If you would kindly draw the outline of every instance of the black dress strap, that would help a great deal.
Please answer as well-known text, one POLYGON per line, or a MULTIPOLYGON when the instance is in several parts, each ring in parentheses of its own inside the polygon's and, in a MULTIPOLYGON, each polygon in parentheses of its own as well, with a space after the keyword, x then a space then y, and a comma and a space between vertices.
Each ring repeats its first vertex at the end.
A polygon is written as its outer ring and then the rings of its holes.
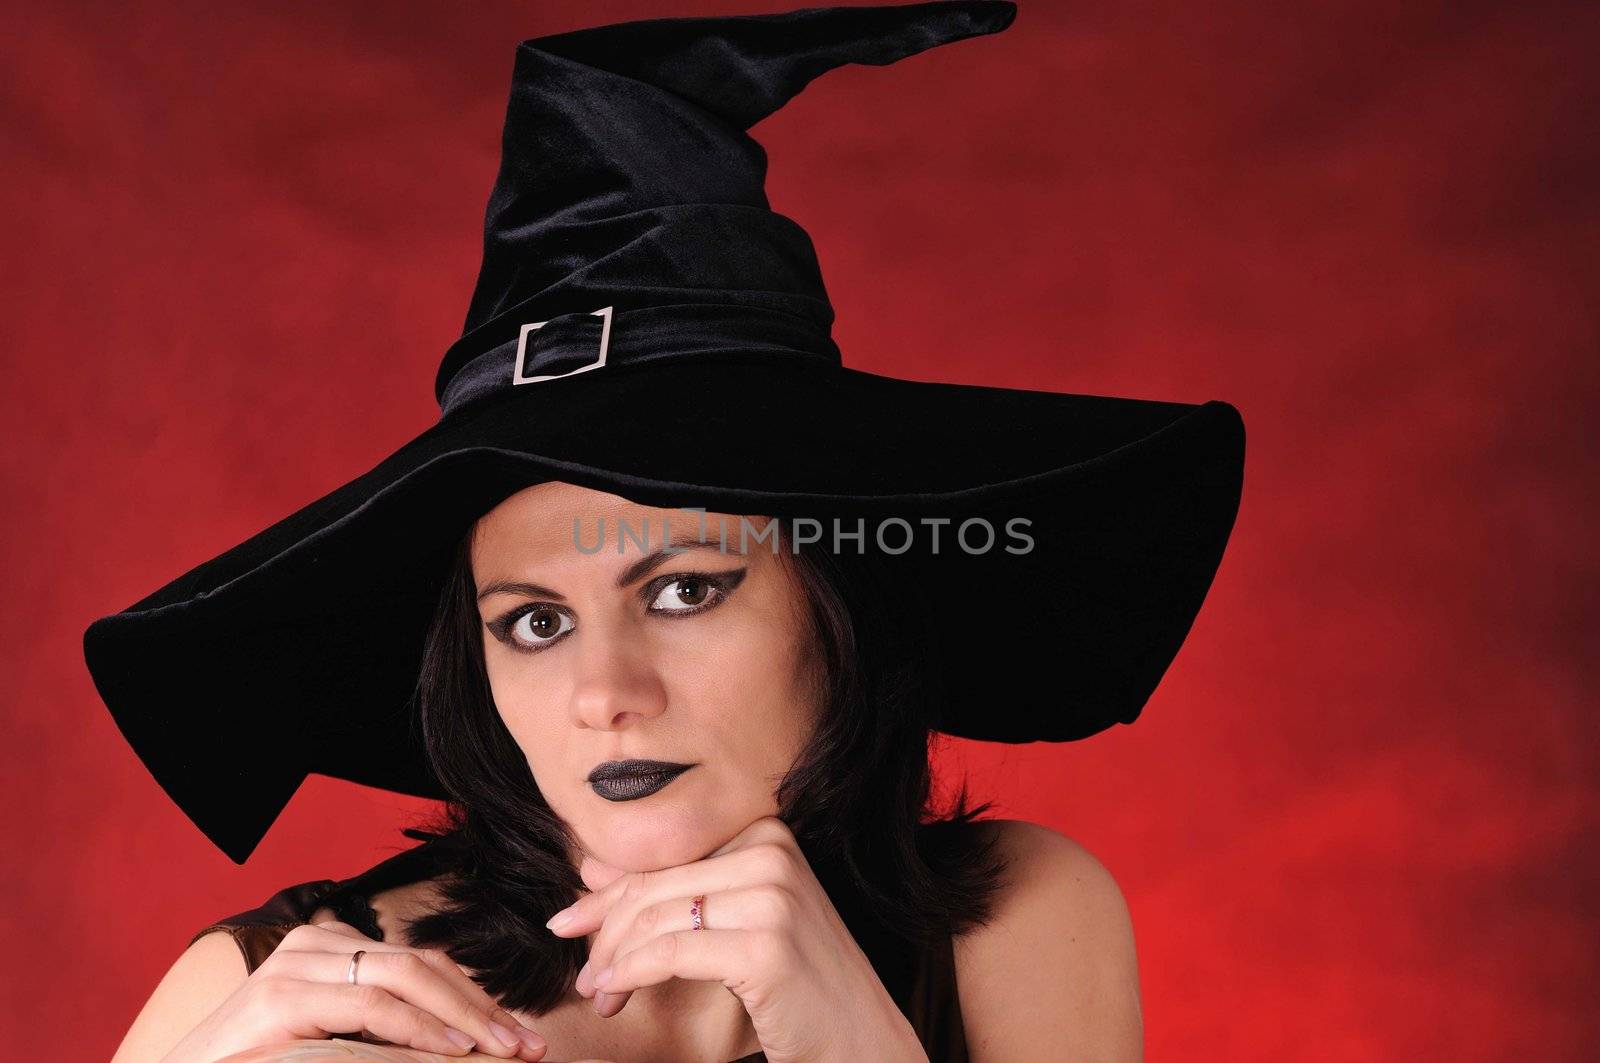
POLYGON ((408 836, 426 838, 425 844, 400 852, 362 873, 342 880, 322 879, 291 885, 277 891, 258 906, 213 922, 197 931, 190 939, 191 944, 205 934, 220 930, 230 933, 244 957, 247 972, 253 972, 273 952, 292 928, 307 923, 319 908, 328 907, 338 918, 377 942, 385 938, 369 899, 382 890, 432 876, 443 865, 448 847, 437 836, 407 831, 408 836))
POLYGON ((931 1063, 968 1063, 966 1038, 959 1004, 953 937, 946 934, 923 955, 907 999, 901 1006, 920 1039, 931 1063))
MULTIPOLYGON (((333 910, 339 919, 359 929, 368 937, 381 941, 384 937, 369 899, 388 889, 433 877, 447 865, 450 838, 446 836, 421 835, 427 839, 422 844, 397 853, 359 874, 335 883, 334 887, 321 898, 321 903, 333 910)), ((410 836, 420 836, 407 831, 410 836)))

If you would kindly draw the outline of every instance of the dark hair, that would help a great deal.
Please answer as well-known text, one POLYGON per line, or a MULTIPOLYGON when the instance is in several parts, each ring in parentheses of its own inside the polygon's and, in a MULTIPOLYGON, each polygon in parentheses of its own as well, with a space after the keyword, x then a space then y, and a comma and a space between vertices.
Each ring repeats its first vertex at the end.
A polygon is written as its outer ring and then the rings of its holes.
MULTIPOLYGON (((794 834, 809 864, 857 942, 879 971, 946 936, 987 922, 1006 865, 974 818, 991 804, 968 808, 965 779, 946 818, 928 818, 931 786, 929 755, 934 707, 926 668, 931 639, 887 619, 881 604, 899 591, 871 555, 857 557, 794 544, 778 519, 778 541, 809 599, 817 657, 827 692, 816 732, 777 789, 778 814, 794 834)), ((477 972, 484 989, 513 1009, 544 1013, 563 1000, 587 955, 585 940, 557 938, 543 926, 550 914, 576 900, 584 886, 568 857, 574 839, 541 795, 521 750, 504 725, 490 695, 470 559, 471 529, 458 544, 425 648, 412 718, 447 797, 442 817, 429 828, 404 833, 449 848, 449 869, 437 883, 445 902, 405 929, 411 947, 438 947, 477 972)))

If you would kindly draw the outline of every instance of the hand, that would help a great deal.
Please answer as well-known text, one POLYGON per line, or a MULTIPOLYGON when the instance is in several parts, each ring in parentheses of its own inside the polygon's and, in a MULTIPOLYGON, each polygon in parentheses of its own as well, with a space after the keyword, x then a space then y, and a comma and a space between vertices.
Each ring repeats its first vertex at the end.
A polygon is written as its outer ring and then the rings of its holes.
POLYGON ((655 871, 624 873, 585 857, 579 873, 594 890, 563 911, 571 918, 551 932, 573 938, 597 932, 575 987, 582 996, 596 995, 596 1012, 608 1017, 620 1011, 634 990, 674 978, 720 981, 743 1002, 770 1063, 814 1063, 833 1060, 927 1060, 918 1038, 834 908, 786 824, 776 817, 763 817, 703 860, 655 871), (702 931, 691 929, 691 898, 704 894, 702 931))
MULTIPOLYGON (((324 1040, 303 1040, 259 1047, 229 1056, 214 1063, 447 1063, 479 1063, 497 1058, 470 1051, 465 1056, 446 1056, 430 1052, 333 1038, 324 1040)), ((585 1057, 568 1063, 614 1063, 614 1061, 585 1057)))
MULTIPOLYGON (((270 1060, 274 1051, 306 1050, 303 1043, 339 1034, 368 1035, 396 1046, 423 1051, 422 1059, 462 1058, 475 1048, 471 1058, 542 1060, 548 1046, 530 1030, 521 1041, 515 1031, 525 1029, 442 951, 374 941, 347 924, 335 921, 297 926, 226 1001, 191 1031, 164 1059, 162 1063, 205 1063, 250 1050, 262 1050, 270 1060), (351 956, 358 949, 366 952, 359 962, 357 986, 346 983, 351 956), (491 1024, 498 1024, 516 1043, 507 1045, 491 1024)), ((328 1057, 352 1056, 347 1042, 323 1043, 320 1050, 328 1057)))
MULTIPOLYGON (((474 1052, 461 1056, 449 1056, 413 1049, 334 1038, 315 1040, 301 1040, 252 1048, 217 1061, 215 1063, 447 1063, 478 1063, 498 1058, 474 1052)), ((587 1060, 577 1063, 607 1063, 587 1060)))

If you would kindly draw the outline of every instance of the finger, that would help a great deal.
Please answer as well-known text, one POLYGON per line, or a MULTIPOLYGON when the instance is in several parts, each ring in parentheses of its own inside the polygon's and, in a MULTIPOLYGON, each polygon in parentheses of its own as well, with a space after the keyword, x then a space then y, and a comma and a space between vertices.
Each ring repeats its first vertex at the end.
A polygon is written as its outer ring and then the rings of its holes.
MULTIPOLYGON (((607 914, 591 947, 589 956, 577 974, 573 988, 581 996, 592 999, 593 1010, 603 1018, 623 1011, 633 991, 605 992, 594 984, 594 976, 610 965, 614 956, 622 950, 661 933, 693 928, 694 898, 684 896, 636 907, 620 902, 607 914)), ((741 896, 742 891, 729 891, 711 895, 719 898, 717 905, 725 920, 734 925, 743 923, 739 912, 749 904, 741 896), (733 899, 734 903, 725 905, 723 898, 733 899)))
MULTIPOLYGON (((598 989, 605 988, 595 984, 595 976, 613 962, 616 955, 658 934, 693 929, 694 897, 680 896, 649 904, 631 912, 619 907, 609 915, 591 947, 588 959, 580 969, 575 980, 575 989, 581 996, 589 997, 598 989)), ((718 912, 718 925, 722 930, 746 927, 750 904, 746 896, 747 889, 707 894, 704 907, 718 912)))
MULTIPOLYGON (((272 974, 305 983, 325 983, 352 989, 373 987, 427 1012, 443 1025, 464 1033, 480 1053, 505 1058, 541 1059, 546 1048, 542 1039, 524 1040, 515 1032, 518 1027, 508 1027, 493 1017, 493 1012, 456 986, 461 973, 442 971, 420 951, 395 948, 366 950, 358 965, 358 985, 348 986, 349 953, 301 948, 285 950, 281 947, 273 954, 284 953, 272 969, 272 974)), ((447 1037, 445 1044, 455 1046, 447 1037)))
MULTIPOLYGON (((727 842, 700 860, 648 872, 624 872, 584 852, 579 864, 580 875, 591 891, 573 904, 552 914, 546 926, 560 936, 581 936, 592 932, 625 889, 629 878, 648 876, 662 882, 665 889, 684 892, 680 879, 666 877, 671 872, 713 863, 720 857, 761 844, 777 844, 798 853, 798 845, 790 828, 777 816, 766 816, 753 821, 727 842), (564 916, 568 917, 566 922, 552 926, 564 916)), ((720 888, 732 888, 735 882, 720 888)))
POLYGON ((537 1032, 522 1023, 491 996, 442 950, 422 949, 416 953, 488 1016, 491 1032, 516 1055, 529 1059, 541 1059, 548 1044, 537 1032))
MULTIPOLYGON (((743 889, 709 895, 703 901, 703 912, 714 913, 715 925, 707 923, 703 915, 701 930, 695 931, 693 898, 678 898, 651 906, 641 912, 635 922, 635 933, 624 939, 605 957, 591 956, 590 964, 578 976, 585 989, 595 994, 595 1011, 603 1012, 601 996, 629 995, 633 990, 601 979, 601 975, 623 954, 644 944, 650 938, 679 933, 702 934, 710 930, 765 931, 780 932, 793 921, 793 900, 788 891, 770 881, 743 889)), ((611 1010, 612 1015, 626 1003, 625 999, 611 1010)))
MULTIPOLYGON (((543 1051, 547 1044, 541 1036, 518 1021, 516 1017, 497 1003, 464 969, 441 950, 421 949, 374 941, 350 925, 336 921, 295 928, 281 943, 280 949, 286 946, 292 951, 302 948, 341 950, 346 947, 343 940, 330 941, 314 931, 326 931, 338 939, 354 937, 363 943, 359 946, 366 952, 388 951, 411 952, 419 956, 468 999, 485 1013, 489 1031, 500 1044, 507 1044, 506 1033, 511 1038, 512 1054, 543 1051)), ((494 1051, 486 1045, 481 1051, 494 1051)), ((480 1031, 468 1030, 476 1037, 480 1031)))
POLYGON ((580 970, 576 988, 585 996, 590 986, 584 975, 596 972, 610 962, 618 943, 632 933, 639 912, 669 897, 682 904, 681 914, 686 920, 689 908, 686 898, 699 895, 713 896, 762 886, 791 884, 796 868, 804 866, 782 845, 763 842, 696 863, 630 877, 634 881, 618 893, 607 908, 594 915, 596 908, 586 906, 591 897, 572 907, 572 922, 563 925, 558 932, 568 935, 595 933, 590 949, 588 971, 580 970))
POLYGON ((753 945, 753 937, 768 935, 766 931, 706 929, 698 932, 682 931, 660 935, 619 955, 611 967, 608 995, 626 993, 673 978, 721 982, 731 989, 747 983, 755 972, 755 965, 764 947, 753 945))
POLYGON ((632 882, 647 879, 658 872, 630 872, 619 876, 600 888, 582 896, 571 905, 552 914, 546 924, 547 928, 559 936, 580 936, 592 932, 604 917, 604 913, 620 898, 632 882))
POLYGON ((473 1050, 472 1035, 442 1020, 438 1015, 397 996, 384 986, 373 984, 327 984, 290 977, 274 977, 273 995, 285 1012, 303 1018, 309 1029, 295 1029, 295 1034, 325 1037, 364 1032, 392 1044, 459 1057, 473 1050))
POLYGON ((629 873, 601 890, 581 898, 572 905, 553 915, 548 925, 553 933, 563 937, 585 936, 601 929, 617 911, 630 907, 637 908, 674 896, 691 896, 736 889, 775 879, 777 873, 776 850, 754 842, 751 846, 706 859, 655 871, 629 873))

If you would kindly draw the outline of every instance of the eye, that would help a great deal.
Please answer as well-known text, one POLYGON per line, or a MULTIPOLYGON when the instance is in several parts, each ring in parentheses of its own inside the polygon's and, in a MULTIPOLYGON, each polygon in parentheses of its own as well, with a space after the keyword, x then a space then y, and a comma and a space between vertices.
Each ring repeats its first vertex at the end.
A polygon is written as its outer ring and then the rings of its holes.
MULTIPOLYGON (((686 616, 706 611, 720 605, 744 579, 746 568, 721 573, 685 572, 662 577, 647 586, 641 595, 649 612, 661 615, 686 616)), ((496 638, 518 652, 531 653, 541 652, 576 628, 576 623, 569 612, 547 603, 528 603, 512 610, 497 620, 487 621, 486 625, 496 638)))
POLYGON ((516 649, 535 652, 564 635, 575 626, 567 614, 546 604, 534 604, 516 610, 489 626, 496 636, 516 649))
POLYGON ((743 579, 746 570, 741 569, 726 573, 680 573, 665 577, 657 585, 661 588, 649 605, 652 612, 684 615, 701 612, 719 605, 743 579))

